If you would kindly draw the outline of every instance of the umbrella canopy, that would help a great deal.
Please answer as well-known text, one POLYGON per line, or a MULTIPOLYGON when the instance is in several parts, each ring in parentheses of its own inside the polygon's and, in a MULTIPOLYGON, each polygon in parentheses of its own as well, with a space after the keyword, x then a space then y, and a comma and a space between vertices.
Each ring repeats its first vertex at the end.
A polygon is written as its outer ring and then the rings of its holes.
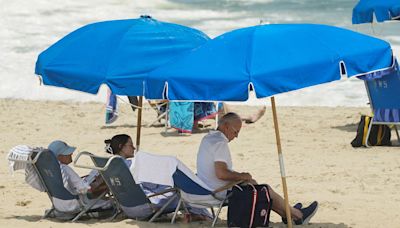
MULTIPOLYGON (((356 76, 372 73, 390 68, 394 64, 390 45, 385 41, 348 30, 324 25, 302 24, 292 24, 280 25, 262 25, 235 30, 222 35, 149 73, 146 83, 146 98, 158 98, 162 97, 172 100, 207 100, 230 101, 244 101, 248 99, 249 88, 254 89, 258 98, 272 96, 272 95, 340 79, 341 75, 356 76)), ((281 146, 279 130, 274 98, 271 97, 272 108, 281 175, 285 201, 287 220, 291 222, 291 218, 286 181, 286 177, 281 146)), ((292 223, 288 222, 288 228, 292 227, 292 223)))
POLYGON ((376 19, 379 23, 388 20, 396 20, 394 19, 400 20, 400 0, 360 0, 353 10, 353 14, 352 19, 353 24, 368 23, 373 22, 373 15, 375 14, 376 19))
POLYGON ((173 100, 205 100, 228 101, 244 101, 248 99, 249 87, 253 88, 258 98, 266 97, 285 92, 340 79, 342 75, 357 76, 391 67, 393 62, 390 44, 379 39, 348 30, 332 26, 311 24, 273 24, 271 25, 262 25, 235 30, 222 35, 164 65, 149 73, 146 84, 146 97, 151 99, 162 98, 173 100))
POLYGON ((123 95, 143 95, 143 81, 146 73, 163 64, 185 51, 192 49, 206 42, 209 38, 203 32, 184 26, 155 20, 148 16, 143 16, 137 19, 106 21, 87 25, 69 34, 41 53, 37 59, 35 73, 42 76, 44 84, 72 89, 95 94, 97 93, 101 84, 107 84, 114 94, 123 95))

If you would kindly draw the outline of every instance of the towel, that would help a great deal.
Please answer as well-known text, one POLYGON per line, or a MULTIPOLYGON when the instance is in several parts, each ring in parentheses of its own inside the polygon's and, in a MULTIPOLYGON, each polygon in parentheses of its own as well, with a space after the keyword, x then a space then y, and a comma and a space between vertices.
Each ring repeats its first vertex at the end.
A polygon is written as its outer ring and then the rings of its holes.
POLYGON ((118 106, 117 99, 116 95, 111 92, 112 91, 108 89, 107 95, 106 110, 106 115, 105 122, 106 124, 110 124, 116 121, 118 117, 118 106))
POLYGON ((169 186, 174 186, 172 176, 176 169, 178 162, 177 158, 173 156, 157 155, 139 151, 132 160, 132 165, 130 166, 130 170, 134 178, 135 182, 139 183, 146 182, 154 183, 169 186))
POLYGON ((190 169, 184 164, 179 160, 177 160, 177 168, 193 181, 199 185, 203 188, 209 190, 209 191, 213 191, 212 188, 211 188, 205 183, 195 174, 194 174, 192 170, 190 169))
POLYGON ((218 113, 216 108, 214 104, 214 102, 195 102, 194 105, 194 122, 198 122, 203 120, 208 119, 214 118, 217 114, 218 113))
POLYGON ((30 159, 30 155, 33 148, 30 147, 25 145, 17 145, 10 150, 7 156, 10 173, 13 173, 14 171, 21 170, 25 170, 27 163, 30 159))
POLYGON ((45 189, 34 167, 30 161, 30 157, 32 152, 35 151, 39 151, 44 149, 42 148, 32 148, 28 146, 24 145, 17 145, 11 149, 7 157, 9 163, 10 173, 12 173, 18 170, 25 170, 25 180, 27 184, 28 184, 34 188, 42 192, 46 190, 45 189), (12 161, 15 160, 17 161, 12 161))
POLYGON ((182 132, 187 133, 191 133, 192 131, 193 126, 194 122, 194 103, 192 102, 170 102, 169 105, 169 119, 171 127, 172 127, 182 132))

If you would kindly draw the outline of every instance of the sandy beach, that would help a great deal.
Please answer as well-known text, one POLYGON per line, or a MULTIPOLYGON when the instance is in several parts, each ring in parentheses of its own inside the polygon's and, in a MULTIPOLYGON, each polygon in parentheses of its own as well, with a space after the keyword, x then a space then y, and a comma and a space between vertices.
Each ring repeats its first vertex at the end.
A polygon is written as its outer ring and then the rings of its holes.
MULTIPOLYGON (((400 187, 400 147, 378 147, 354 149, 350 144, 355 135, 360 113, 366 114, 371 111, 367 108, 323 107, 278 107, 279 123, 289 191, 289 199, 292 204, 299 201, 307 204, 314 200, 318 200, 320 204, 319 210, 308 227, 398 227, 398 206, 400 202, 398 191, 400 187)), ((0 155, 4 158, 13 146, 21 144, 36 146, 47 146, 53 139, 61 139, 77 147, 77 151, 88 151, 105 156, 103 140, 119 133, 126 133, 136 139, 136 116, 125 103, 120 105, 120 118, 110 126, 104 126, 104 103, 79 103, 1 99, 0 103, 3 113, 0 117, 1 131, 0 155)), ((120 227, 124 226, 153 227, 174 227, 165 222, 150 224, 129 219, 104 222, 92 219, 78 222, 74 224, 61 222, 56 220, 40 219, 44 211, 52 205, 46 194, 39 192, 25 184, 23 172, 10 175, 6 160, 2 160, 4 165, 0 167, 1 178, 0 183, 0 227, 120 227)), ((267 106, 267 111, 261 120, 253 124, 245 124, 240 133, 239 138, 230 143, 233 158, 234 168, 239 171, 248 171, 260 182, 270 184, 277 192, 282 193, 281 183, 271 109, 267 106)), ((142 132, 141 150, 159 154, 174 155, 195 171, 195 156, 201 139, 211 127, 191 135, 179 135, 173 128, 164 133, 164 127, 143 127, 142 132)), ((143 121, 145 125, 155 121, 156 113, 145 105, 143 121)), ((236 110, 244 114, 254 112, 257 108, 253 106, 235 106, 236 110)), ((284 227, 277 215, 272 213, 271 219, 273 227, 284 227)), ((182 227, 210 226, 208 223, 195 223, 189 224, 177 223, 182 227)), ((89 170, 74 168, 81 174, 85 174, 89 170)), ((221 219, 226 220, 226 209, 221 214, 221 219)), ((392 142, 396 140, 394 132, 392 132, 392 142)), ((219 225, 226 225, 223 220, 219 225)))

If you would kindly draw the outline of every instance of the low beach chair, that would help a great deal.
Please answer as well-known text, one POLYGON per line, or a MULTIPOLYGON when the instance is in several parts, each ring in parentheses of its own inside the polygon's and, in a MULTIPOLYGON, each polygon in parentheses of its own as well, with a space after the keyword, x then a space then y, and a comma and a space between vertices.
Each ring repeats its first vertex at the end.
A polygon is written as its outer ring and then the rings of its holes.
POLYGON ((108 158, 104 157, 96 156, 88 152, 79 153, 74 162, 74 166, 78 167, 98 170, 102 177, 105 181, 114 199, 118 211, 114 214, 113 218, 115 218, 119 213, 124 212, 128 217, 136 219, 144 219, 152 222, 161 215, 172 212, 165 209, 177 198, 177 195, 171 196, 169 200, 160 208, 150 202, 150 198, 168 193, 175 192, 176 190, 172 188, 149 196, 146 196, 140 185, 136 184, 132 175, 123 158, 117 155, 108 158), (145 211, 143 210, 152 210, 152 215, 146 218, 129 216, 131 212, 145 211), (95 166, 79 165, 77 164, 78 160, 82 156, 89 156, 95 166))
POLYGON ((173 217, 171 223, 174 223, 177 213, 181 206, 187 211, 186 204, 192 207, 203 208, 210 208, 213 218, 212 227, 214 227, 218 219, 218 217, 221 211, 222 207, 227 206, 227 202, 229 197, 227 194, 227 190, 243 181, 234 182, 227 184, 227 185, 215 190, 212 190, 201 180, 187 167, 179 161, 177 169, 173 175, 174 187, 178 189, 180 198, 178 205, 176 209, 173 217), (214 206, 218 209, 216 214, 214 211, 214 206))
MULTIPOLYGON (((366 138, 366 143, 368 140, 372 126, 373 125, 382 124, 391 126, 392 124, 395 129, 398 141, 400 144, 400 139, 398 131, 396 125, 400 125, 400 72, 396 63, 395 70, 386 75, 377 77, 367 78, 363 78, 369 98, 371 108, 373 113, 373 117, 369 126, 366 138)), ((365 145, 368 146, 368 143, 365 145)))
POLYGON ((212 225, 214 226, 217 220, 222 207, 226 205, 226 190, 239 183, 240 182, 235 182, 216 190, 213 190, 207 186, 207 184, 202 181, 186 166, 178 159, 174 156, 160 155, 138 151, 135 156, 135 162, 131 168, 136 180, 144 182, 159 183, 164 185, 171 186, 178 190, 179 201, 172 218, 171 223, 174 223, 179 210, 183 209, 187 213, 190 211, 187 206, 194 208, 210 208, 213 216, 213 221, 212 225), (161 175, 153 175, 155 170, 161 175), (214 212, 214 207, 218 208, 216 215, 214 212), (153 164, 157 164, 156 168, 153 164))
POLYGON ((57 159, 53 153, 49 150, 45 149, 39 150, 32 150, 30 159, 24 161, 27 163, 32 164, 37 175, 49 198, 52 203, 52 207, 49 211, 48 209, 43 217, 43 218, 47 218, 54 211, 56 215, 58 214, 63 216, 59 218, 68 219, 73 219, 70 221, 74 222, 79 219, 82 215, 91 213, 96 212, 105 211, 102 209, 92 209, 92 208, 103 195, 90 202, 90 204, 85 204, 78 195, 74 195, 69 192, 64 186, 60 165, 57 159), (79 212, 68 212, 57 210, 54 203, 55 198, 62 200, 76 200, 79 204, 81 208, 79 212))

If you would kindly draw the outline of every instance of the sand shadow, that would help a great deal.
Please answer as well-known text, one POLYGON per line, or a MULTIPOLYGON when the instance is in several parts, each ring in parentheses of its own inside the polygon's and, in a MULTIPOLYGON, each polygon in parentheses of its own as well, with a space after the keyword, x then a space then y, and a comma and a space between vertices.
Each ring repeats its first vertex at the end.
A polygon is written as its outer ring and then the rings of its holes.
MULTIPOLYGON (((76 225, 80 223, 90 225, 107 222, 108 223, 117 223, 123 221, 127 224, 145 228, 174 227, 192 228, 205 227, 210 227, 212 222, 206 222, 202 221, 198 222, 184 223, 178 219, 178 221, 174 224, 170 224, 170 217, 159 218, 155 222, 151 223, 144 221, 139 221, 127 218, 124 216, 119 216, 110 222, 108 218, 101 219, 91 218, 85 216, 75 222, 76 225)), ((351 227, 343 223, 338 224, 330 223, 311 223, 307 225, 307 228, 348 228, 351 227)), ((22 220, 30 222, 37 222, 42 219, 43 219, 41 215, 29 215, 19 216, 9 216, 4 219, 13 219, 22 220)), ((286 228, 287 224, 270 222, 269 227, 274 228, 286 228)), ((223 220, 219 219, 215 226, 216 227, 227 227, 227 220, 223 220)), ((63 220, 54 218, 45 218, 45 219, 53 222, 60 223, 71 222, 63 220)))
POLYGON ((355 132, 357 131, 358 123, 351 123, 353 124, 348 124, 341 126, 334 126, 330 128, 337 129, 342 131, 351 132, 355 132))
POLYGON ((138 126, 136 125, 127 124, 124 124, 120 125, 115 125, 103 126, 99 129, 110 129, 125 128, 135 128, 138 126))
MULTIPOLYGON (((105 214, 98 217, 88 216, 90 215, 84 215, 77 220, 74 224, 80 224, 78 223, 87 224, 94 224, 108 222, 121 222, 121 221, 126 219, 126 217, 120 215, 115 218, 111 221, 110 220, 113 214, 109 213, 105 214)), ((27 215, 21 216, 15 215, 13 216, 5 217, 5 219, 12 219, 23 220, 29 222, 37 222, 41 220, 46 220, 57 223, 62 223, 69 222, 73 223, 70 220, 51 217, 43 218, 43 215, 27 215)))
MULTIPOLYGON (((347 228, 351 227, 343 223, 338 224, 330 223, 310 223, 308 225, 300 226, 293 225, 295 226, 293 227, 298 227, 317 228, 347 228)), ((287 225, 281 222, 270 222, 269 225, 270 228, 287 228, 287 225)), ((215 227, 227 227, 227 220, 223 220, 219 219, 215 227)), ((209 223, 208 226, 204 226, 206 227, 210 227, 211 225, 211 223, 209 223)), ((207 225, 206 223, 203 225, 207 225)))
MULTIPOLYGON (((298 226, 294 225, 294 227, 299 227, 316 228, 349 228, 352 226, 349 226, 343 223, 338 224, 330 223, 309 223, 308 225, 304 225, 298 226)), ((274 228, 286 228, 287 226, 286 224, 282 223, 271 223, 270 222, 269 227, 274 228)))
POLYGON ((144 125, 149 128, 151 128, 149 127, 160 128, 165 128, 165 124, 163 123, 158 123, 154 124, 151 124, 153 125, 148 124, 144 125))
POLYGON ((205 128, 203 129, 193 129, 192 133, 181 133, 177 130, 169 131, 165 132, 165 131, 160 132, 160 135, 164 137, 187 137, 192 135, 193 134, 198 134, 207 133, 212 129, 205 128))
POLYGON ((4 218, 7 219, 13 219, 22 220, 30 222, 36 222, 41 220, 43 216, 41 215, 26 215, 22 216, 14 215, 15 216, 9 216, 4 218))

